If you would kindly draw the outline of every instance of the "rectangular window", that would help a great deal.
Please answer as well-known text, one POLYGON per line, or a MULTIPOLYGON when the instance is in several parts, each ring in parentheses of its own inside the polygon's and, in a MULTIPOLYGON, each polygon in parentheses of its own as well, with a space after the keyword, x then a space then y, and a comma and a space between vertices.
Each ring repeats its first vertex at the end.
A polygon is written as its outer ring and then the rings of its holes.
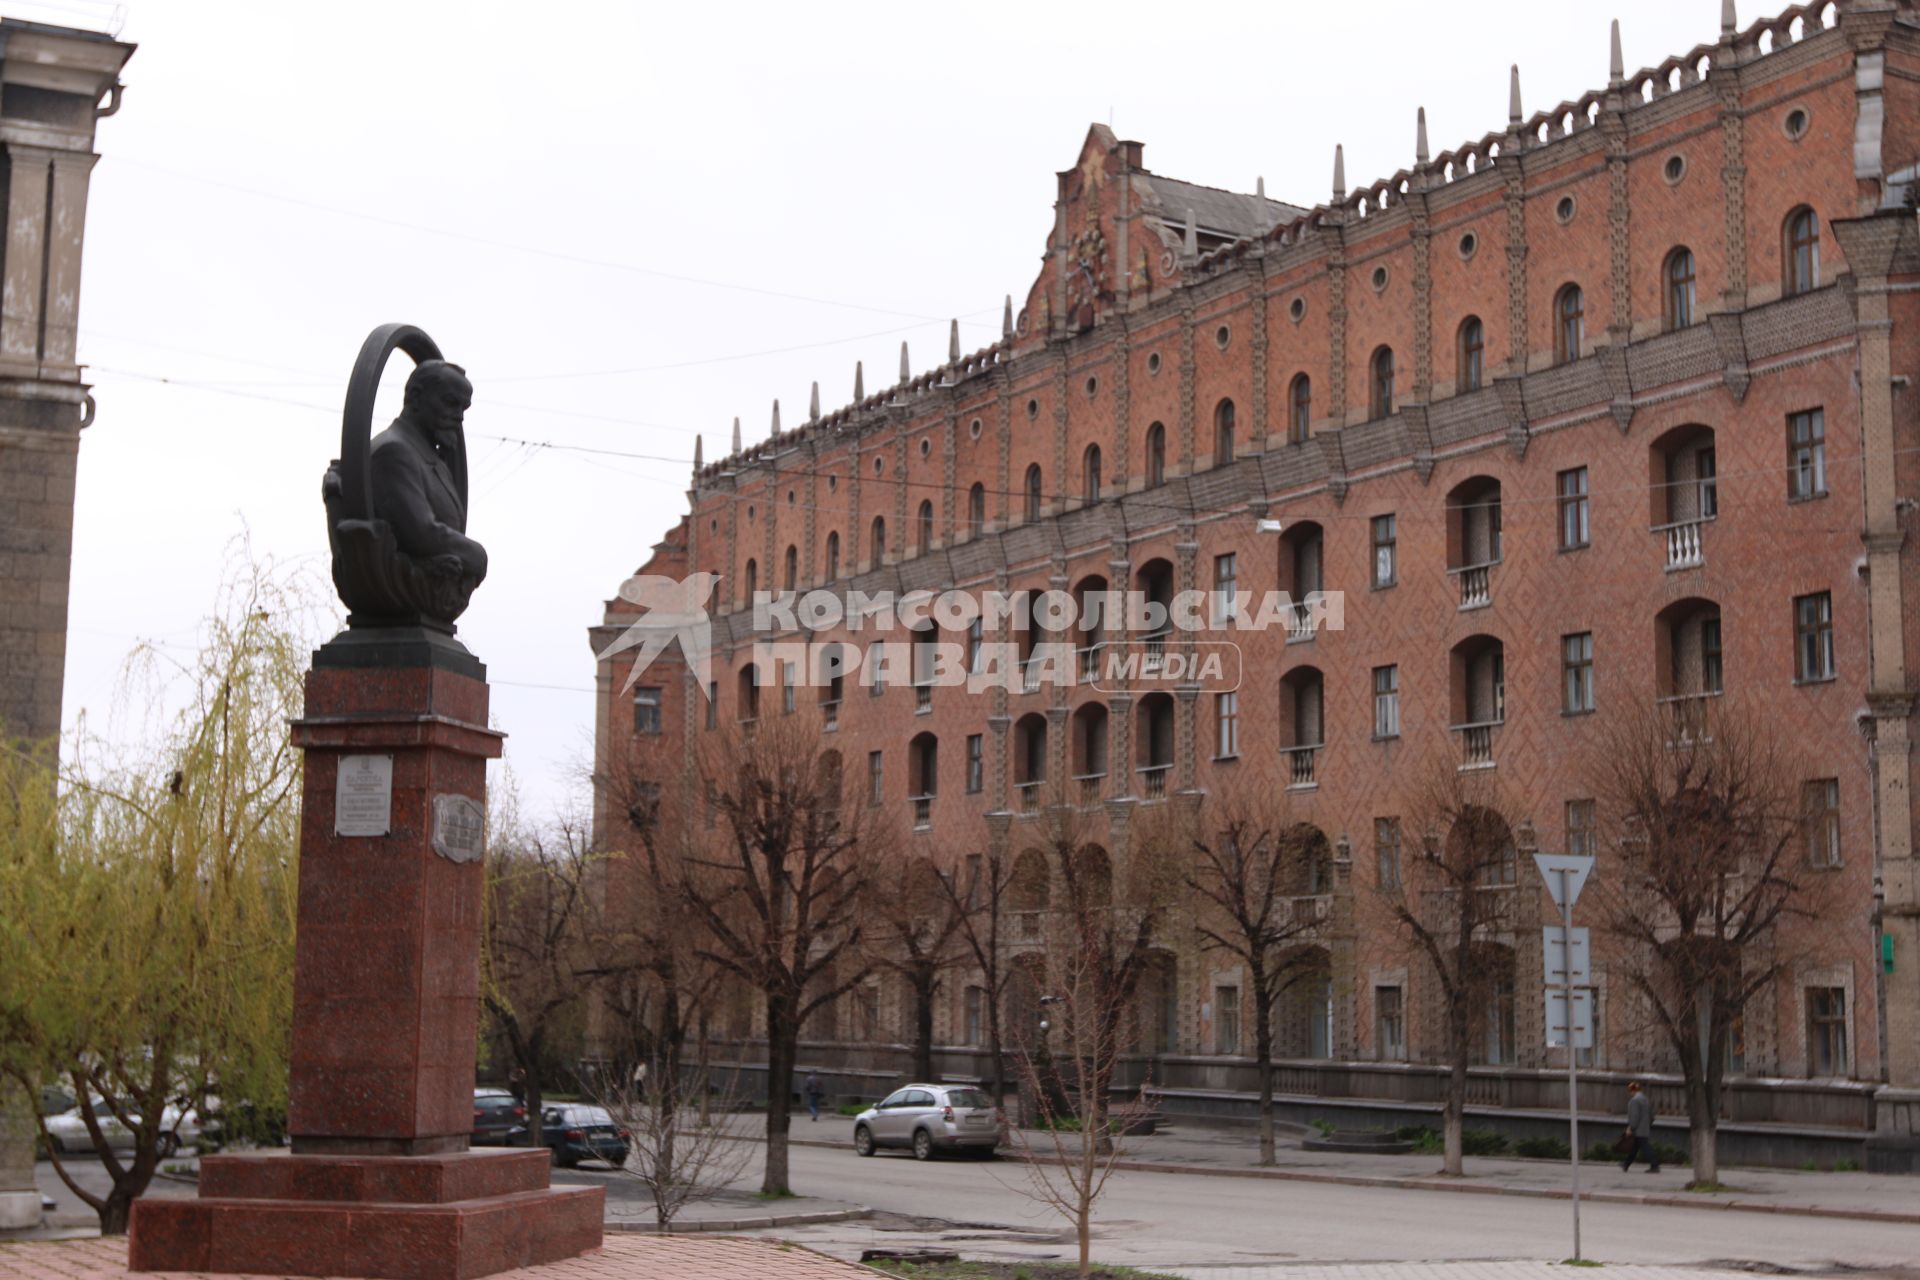
POLYGON ((1789 415, 1788 419, 1789 437, 1788 441, 1789 497, 1796 500, 1823 496, 1827 493, 1824 424, 1824 411, 1818 408, 1789 415))
POLYGON ((1397 664, 1373 668, 1374 725, 1372 734, 1376 738, 1394 738, 1400 735, 1399 683, 1397 664))
POLYGON ((1563 710, 1568 713, 1581 713, 1594 711, 1593 639, 1591 631, 1563 636, 1563 710))
POLYGON ((1796 678, 1801 681, 1823 681, 1835 678, 1835 668, 1831 602, 1830 593, 1822 592, 1795 598, 1796 650, 1796 678))
POLYGON ((1376 1056, 1379 1060, 1390 1061, 1406 1060, 1407 1054, 1403 992, 1400 986, 1375 986, 1374 991, 1375 1035, 1376 1056))
POLYGON ((1237 757, 1239 753, 1238 714, 1238 691, 1215 694, 1217 738, 1216 758, 1224 759, 1237 757))
POLYGON ((869 804, 878 805, 882 803, 884 796, 883 767, 883 754, 880 750, 869 751, 868 758, 869 804))
POLYGON ((1723 662, 1720 618, 1715 617, 1702 620, 1701 627, 1702 661, 1702 693, 1718 694, 1723 692, 1723 662))
POLYGON ((983 631, 984 625, 982 617, 975 617, 969 625, 966 640, 966 669, 969 674, 980 674, 983 663, 983 631))
POLYGON ((1229 625, 1233 617, 1233 599, 1236 593, 1237 571, 1237 556, 1231 553, 1216 556, 1214 562, 1213 600, 1210 609, 1211 627, 1223 628, 1229 625))
POLYGON ((1484 1061, 1490 1065, 1509 1065, 1515 1063, 1517 1046, 1515 983, 1511 977, 1502 976, 1494 979, 1490 986, 1485 1015, 1484 1061))
POLYGON ((797 684, 796 665, 792 662, 782 662, 779 667, 782 690, 782 701, 783 713, 790 714, 795 712, 797 705, 797 684))
POLYGON ((1809 1076, 1845 1076, 1848 1071, 1846 1001, 1844 987, 1815 987, 1806 989, 1808 1061, 1809 1076))
POLYGON ((1392 586, 1397 580, 1397 520, 1393 513, 1371 518, 1373 556, 1372 585, 1376 587, 1392 586))
POLYGON ((1593 856, 1595 852, 1595 802, 1590 799, 1569 800, 1565 806, 1566 820, 1566 852, 1573 856, 1593 856))
POLYGON ((1747 1069, 1747 1047, 1743 1012, 1735 1012, 1729 1021, 1725 1059, 1725 1069, 1730 1074, 1744 1074, 1747 1069))
POLYGON ((707 686, 707 695, 705 715, 705 729, 710 730, 716 729, 718 721, 718 681, 710 681, 707 686))
POLYGON ((633 701, 634 721, 635 734, 657 735, 662 732, 662 716, 661 689, 657 687, 640 687, 635 690, 633 701))
POLYGON ((976 986, 968 986, 965 993, 965 1043, 971 1046, 977 1046, 983 1043, 985 996, 983 988, 976 986))
POLYGON ((1240 1050, 1240 988, 1236 985, 1221 985, 1214 989, 1214 1053, 1222 1055, 1237 1055, 1240 1050))
POLYGON ((1830 778, 1811 781, 1805 784, 1805 830, 1809 865, 1818 868, 1833 868, 1841 865, 1838 781, 1830 778))
POLYGON ((1557 473, 1557 488, 1559 511, 1559 545, 1562 550, 1582 548, 1590 545, 1588 468, 1581 467, 1557 473))
POLYGON ((1697 497, 1699 517, 1705 519, 1717 518, 1717 465, 1715 449, 1710 446, 1699 449, 1696 456, 1697 474, 1697 497))
POLYGON ((1399 818, 1376 818, 1374 822, 1378 881, 1380 889, 1384 891, 1398 890, 1401 883, 1401 836, 1399 818))
POLYGON ((966 738, 966 792, 971 793, 980 793, 983 789, 984 768, 983 751, 983 734, 971 734, 966 738))

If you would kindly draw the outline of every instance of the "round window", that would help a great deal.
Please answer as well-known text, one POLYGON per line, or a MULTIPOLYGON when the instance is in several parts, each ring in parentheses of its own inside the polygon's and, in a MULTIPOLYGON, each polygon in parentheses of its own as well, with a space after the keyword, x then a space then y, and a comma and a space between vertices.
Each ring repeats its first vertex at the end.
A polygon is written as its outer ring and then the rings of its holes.
POLYGON ((1375 292, 1383 292, 1389 281, 1389 272, 1385 266, 1377 266, 1371 274, 1371 285, 1375 292))
POLYGON ((1303 319, 1307 309, 1304 298, 1294 297, 1289 306, 1289 314, 1291 319, 1297 323, 1303 319))
POLYGON ((1472 232, 1467 232, 1460 237, 1457 247, 1458 254, 1462 260, 1467 260, 1472 258, 1478 247, 1476 235, 1472 232))
POLYGON ((1573 197, 1569 195, 1561 198, 1558 202, 1555 209, 1555 217, 1563 224, 1570 223, 1575 216, 1576 208, 1576 203, 1573 197))
POLYGON ((1685 175, 1687 167, 1685 158, 1678 154, 1668 157, 1663 166, 1663 176, 1666 182, 1670 185, 1679 183, 1685 175))
POLYGON ((1147 370, 1150 376, 1157 376, 1161 368, 1161 357, 1158 352, 1149 353, 1146 364, 1147 370))
POLYGON ((931 443, 930 438, 923 437, 919 443, 919 452, 922 458, 930 457, 931 447, 931 443))
POLYGON ((1026 410, 1029 418, 1037 418, 1039 411, 1039 407, 1037 399, 1030 399, 1027 403, 1026 410))
POLYGON ((1787 137, 1797 141, 1806 135, 1810 126, 1810 116, 1806 108, 1796 107, 1789 110, 1782 119, 1782 128, 1787 137))
POLYGON ((1096 395, 1098 387, 1098 382, 1096 377, 1089 376, 1085 383, 1085 393, 1090 398, 1096 395))
POLYGON ((975 418, 969 423, 969 435, 971 439, 978 440, 982 432, 983 424, 981 419, 975 418))
POLYGON ((1231 342, 1232 334, 1230 326, 1223 324, 1217 328, 1215 338, 1216 346, 1223 350, 1227 348, 1231 342))

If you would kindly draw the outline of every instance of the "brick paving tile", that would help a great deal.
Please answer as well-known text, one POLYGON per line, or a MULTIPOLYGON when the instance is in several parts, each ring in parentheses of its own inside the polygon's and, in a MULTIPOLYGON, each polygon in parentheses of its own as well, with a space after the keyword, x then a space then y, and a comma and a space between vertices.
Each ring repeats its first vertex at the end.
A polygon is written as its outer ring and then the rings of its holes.
MULTIPOLYGON (((853 1280, 874 1275, 870 1270, 801 1248, 772 1242, 732 1238, 610 1234, 603 1249, 571 1260, 505 1273, 519 1280, 631 1280, 640 1275, 652 1280, 853 1280)), ((0 1245, 0 1280, 127 1280, 125 1238, 0 1245)))
MULTIPOLYGON (((1447 1262, 1372 1262, 1149 1268, 1193 1280, 1568 1280, 1588 1273, 1552 1262, 1519 1260, 1488 1260, 1447 1262)), ((1693 1267, 1609 1263, 1599 1274, 1610 1280, 1751 1280, 1751 1273, 1693 1267)))

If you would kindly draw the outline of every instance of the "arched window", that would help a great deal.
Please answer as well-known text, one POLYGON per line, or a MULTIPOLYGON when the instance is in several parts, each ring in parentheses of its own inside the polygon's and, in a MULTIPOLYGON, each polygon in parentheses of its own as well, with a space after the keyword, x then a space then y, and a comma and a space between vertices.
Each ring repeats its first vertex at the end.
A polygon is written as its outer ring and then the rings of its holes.
POLYGON ((1299 373, 1292 381, 1290 389, 1289 443, 1302 443, 1309 437, 1312 403, 1310 378, 1306 373, 1299 373))
POLYGON ((1157 487, 1165 482, 1165 429, 1163 423, 1155 422, 1149 427, 1146 437, 1146 483, 1148 487, 1157 487))
POLYGON ((1038 463, 1029 465, 1026 471, 1024 488, 1025 502, 1025 519, 1030 522, 1040 519, 1043 503, 1043 484, 1042 471, 1038 463))
POLYGON ((1670 331, 1688 327, 1694 322, 1696 293, 1695 260, 1691 250, 1683 246, 1674 249, 1667 257, 1664 273, 1664 317, 1666 329, 1670 331))
POLYGON ((984 530, 986 518, 986 495, 983 483, 975 483, 969 491, 968 506, 968 521, 970 533, 974 536, 980 535, 984 530))
POLYGON ((790 592, 797 589, 797 572, 798 558, 797 547, 790 544, 785 553, 783 572, 783 590, 790 592))
POLYGON ((1783 276, 1783 294, 1794 295, 1808 291, 1819 286, 1819 219, 1809 207, 1801 206, 1789 215, 1785 225, 1785 260, 1783 276))
POLYGON ((828 582, 838 579, 840 568, 840 542, 837 532, 830 532, 827 536, 825 547, 825 577, 828 582))
POLYGON ((875 566, 882 564, 886 551, 886 531, 884 517, 876 516, 871 525, 871 563, 875 566))
POLYGON ((1393 412, 1394 386, 1394 356, 1390 346, 1382 345, 1375 350, 1370 361, 1371 380, 1370 397, 1370 416, 1376 419, 1388 416, 1393 412))
POLYGON ((1222 399, 1217 406, 1214 414, 1215 430, 1214 465, 1221 466, 1231 462, 1235 455, 1235 405, 1230 399, 1222 399))
POLYGON ((1554 308, 1555 328, 1554 357, 1557 364, 1578 360, 1581 356, 1584 344, 1584 300, 1582 290, 1576 284, 1567 284, 1556 295, 1554 308))
POLYGON ((1460 325, 1457 338, 1457 390, 1464 393, 1481 389, 1484 377, 1484 325, 1477 316, 1469 316, 1460 325))
POLYGON ((746 561, 744 569, 743 582, 746 601, 751 603, 757 591, 758 584, 757 573, 757 562, 751 558, 746 561))
POLYGON ((1098 445, 1088 445, 1083 458, 1083 494, 1085 502, 1090 503, 1098 501, 1101 495, 1102 479, 1102 462, 1101 451, 1098 445))
POLYGON ((923 500, 918 508, 917 519, 917 533, 918 551, 923 554, 932 549, 934 534, 934 518, 933 505, 930 500, 923 500))

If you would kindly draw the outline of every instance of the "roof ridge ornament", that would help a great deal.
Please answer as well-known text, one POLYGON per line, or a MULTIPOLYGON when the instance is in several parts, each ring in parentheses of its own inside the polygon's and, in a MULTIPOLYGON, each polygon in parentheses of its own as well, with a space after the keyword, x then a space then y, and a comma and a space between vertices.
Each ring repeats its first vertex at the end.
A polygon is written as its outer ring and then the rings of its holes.
POLYGON ((1517 63, 1511 66, 1510 77, 1509 126, 1516 130, 1523 118, 1519 68, 1517 63))
POLYGON ((1417 108, 1416 162, 1423 167, 1430 162, 1430 156, 1426 114, 1423 106, 1417 108))
POLYGON ((1006 295, 1003 314, 1002 333, 1003 339, 1011 339, 1014 335, 1014 317, 1010 293, 1006 295))
POLYGON ((740 420, 737 415, 733 421, 731 447, 732 453, 738 455, 742 448, 742 440, 740 420))
POLYGON ((780 411, 779 399, 775 398, 772 403, 772 412, 769 442, 777 441, 781 432, 780 411))
POLYGON ((958 363, 961 357, 960 336, 957 317, 950 322, 949 363, 958 363))
POLYGON ((910 381, 910 368, 908 348, 908 342, 903 339, 901 343, 899 376, 900 384, 904 385, 910 381))
POLYGON ((1730 37, 1737 32, 1737 17, 1735 0, 1722 0, 1721 11, 1721 32, 1724 37, 1730 37))
POLYGON ((857 404, 865 399, 863 367, 863 362, 857 359, 853 393, 853 401, 857 404))
POLYGON ((1343 144, 1336 144, 1333 175, 1333 203, 1338 204, 1343 202, 1347 194, 1343 144))
POLYGON ((1186 212, 1183 241, 1183 255, 1189 259, 1198 257, 1197 228, 1196 213, 1190 205, 1186 212))
POLYGON ((815 380, 812 384, 809 411, 809 422, 818 422, 821 415, 821 407, 819 382, 815 380))
POLYGON ((1625 83, 1624 61, 1622 47, 1620 19, 1616 18, 1611 22, 1610 43, 1609 87, 1616 89, 1623 87, 1625 83))

